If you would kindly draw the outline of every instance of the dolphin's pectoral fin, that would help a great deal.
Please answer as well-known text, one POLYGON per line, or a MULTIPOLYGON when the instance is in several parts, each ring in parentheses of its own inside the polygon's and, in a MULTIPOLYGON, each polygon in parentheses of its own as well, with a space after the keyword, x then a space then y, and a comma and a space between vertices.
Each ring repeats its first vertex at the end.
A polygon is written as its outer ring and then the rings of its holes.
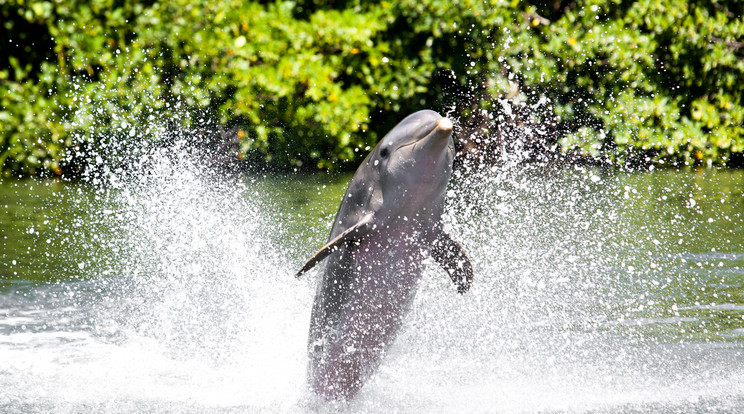
POLYGON ((458 293, 464 293, 468 291, 472 282, 473 276, 473 269, 472 264, 459 243, 451 238, 449 235, 441 231, 434 244, 431 254, 437 263, 442 266, 458 289, 458 293))
POLYGON ((357 242, 372 230, 373 226, 373 214, 369 214, 365 216, 357 223, 326 244, 310 258, 296 274, 295 276, 298 277, 309 270, 326 257, 343 245, 350 242, 357 242))

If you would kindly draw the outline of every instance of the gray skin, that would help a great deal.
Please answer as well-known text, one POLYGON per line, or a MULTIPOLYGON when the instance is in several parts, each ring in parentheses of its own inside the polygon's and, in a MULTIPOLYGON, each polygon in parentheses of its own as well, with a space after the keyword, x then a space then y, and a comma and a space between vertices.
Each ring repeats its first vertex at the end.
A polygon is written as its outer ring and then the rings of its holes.
POLYGON ((422 271, 422 261, 428 253, 445 269, 461 293, 467 292, 472 280, 472 267, 460 245, 443 232, 441 223, 446 189, 452 173, 454 151, 451 122, 434 111, 422 110, 407 117, 389 132, 361 164, 350 183, 335 219, 328 242, 298 272, 297 277, 325 259, 312 311, 308 345, 309 358, 308 381, 313 391, 327 400, 351 399, 378 368, 387 349, 393 341, 411 307, 422 271))

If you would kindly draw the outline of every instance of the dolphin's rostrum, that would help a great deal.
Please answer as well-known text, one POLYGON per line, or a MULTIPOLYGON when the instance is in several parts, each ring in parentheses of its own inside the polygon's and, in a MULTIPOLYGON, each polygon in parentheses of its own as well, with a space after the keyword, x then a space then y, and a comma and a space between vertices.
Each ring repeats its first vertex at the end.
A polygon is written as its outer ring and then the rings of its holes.
POLYGON ((407 117, 389 132, 361 164, 350 183, 335 219, 328 243, 310 258, 297 274, 297 277, 325 259, 325 264, 313 305, 308 344, 309 359, 308 380, 313 391, 329 400, 353 397, 378 367, 387 348, 393 341, 413 301, 421 273, 422 261, 428 253, 445 269, 462 294, 469 289, 473 274, 470 262, 460 245, 443 231, 441 220, 446 189, 452 173, 454 150, 451 121, 430 110, 422 110, 407 117))

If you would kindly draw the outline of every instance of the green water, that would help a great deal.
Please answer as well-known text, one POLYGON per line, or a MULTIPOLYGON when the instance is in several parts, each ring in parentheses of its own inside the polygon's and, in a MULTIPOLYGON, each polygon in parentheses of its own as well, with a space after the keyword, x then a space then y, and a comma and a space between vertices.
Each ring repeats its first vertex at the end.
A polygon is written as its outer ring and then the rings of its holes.
MULTIPOLYGON (((514 222, 502 231, 520 233, 514 239, 514 251, 520 251, 519 245, 534 237, 558 239, 564 250, 557 249, 549 260, 576 260, 582 249, 589 249, 592 256, 585 260, 609 264, 614 270, 601 277, 616 278, 622 283, 598 283, 605 296, 613 295, 612 288, 631 299, 614 302, 611 312, 621 314, 618 323, 632 335, 643 335, 647 329, 667 329, 667 325, 657 323, 666 319, 673 338, 741 340, 744 333, 744 171, 700 169, 679 171, 667 170, 637 173, 596 172, 596 178, 585 191, 597 193, 590 196, 601 209, 581 212, 585 217, 561 218, 557 212, 545 213, 543 223, 530 223, 525 212, 517 212, 505 218, 514 222), (602 209, 614 211, 617 217, 610 221, 615 228, 608 228, 606 217, 591 218, 602 209), (555 221, 565 221, 562 228, 556 229, 555 221), (680 324, 687 324, 689 329, 677 329, 680 324), (585 222, 582 226, 565 224, 585 222)), ((96 259, 116 255, 99 252, 107 246, 102 240, 127 236, 115 229, 98 228, 85 232, 91 214, 99 214, 106 202, 102 192, 84 184, 47 180, 3 180, 0 184, 0 287, 7 289, 18 283, 59 281, 80 277, 84 265, 91 266, 96 259)), ((291 252, 299 263, 324 241, 350 175, 275 175, 245 178, 245 191, 270 201, 272 238, 291 252)), ((491 256, 494 252, 480 251, 476 229, 475 236, 463 243, 476 255, 491 256)), ((515 206, 549 210, 553 207, 534 201, 530 203, 513 202, 515 206)), ((504 188, 511 196, 541 198, 539 193, 511 190, 504 188)), ((557 199, 548 196, 547 202, 554 205, 557 199)), ((518 264, 520 259, 516 254, 511 263, 518 264)))
MULTIPOLYGON (((92 210, 99 210, 103 195, 110 193, 85 184, 65 182, 58 180, 21 180, 5 179, 0 181, 0 288, 16 282, 50 282, 75 278, 80 274, 79 263, 85 252, 78 246, 70 246, 68 235, 77 231, 85 231, 92 210)), ((298 238, 315 240, 327 232, 324 226, 333 216, 351 175, 328 175, 318 174, 289 176, 282 175, 260 176, 246 179, 246 184, 252 193, 259 193, 272 201, 272 209, 279 205, 281 209, 272 213, 277 219, 279 239, 285 243, 291 243, 298 238)), ((105 235, 90 235, 94 238, 123 236, 109 233, 105 235)))
POLYGON ((15 281, 51 281, 68 278, 66 270, 72 263, 69 256, 65 254, 66 247, 52 242, 52 237, 57 238, 56 230, 60 224, 86 213, 82 211, 75 211, 74 205, 68 195, 76 185, 50 180, 40 181, 26 180, 20 181, 4 179, 0 183, 0 287, 15 281))
MULTIPOLYGON (((510 412, 740 412, 744 403, 744 171, 709 169, 628 173, 606 170, 525 168, 502 171, 496 169, 455 176, 448 195, 447 226, 474 262, 475 278, 470 293, 460 296, 440 268, 428 263, 403 333, 362 403, 373 400, 372 411, 455 412, 465 407, 499 406, 510 412)), ((266 175, 233 179, 197 174, 187 165, 113 179, 98 185, 52 181, 0 181, 0 390, 0 412, 109 411, 122 401, 133 412, 197 410, 201 412, 272 411, 288 401, 302 401, 308 319, 318 273, 314 270, 298 280, 292 274, 325 241, 350 175, 266 175)), ((313 411, 299 403, 296 412, 313 411)))
POLYGON ((727 170, 721 171, 701 169, 681 172, 669 171, 624 176, 624 184, 640 193, 628 199, 622 208, 629 228, 627 239, 646 247, 649 253, 638 255, 635 262, 637 268, 651 267, 634 282, 648 299, 647 303, 635 303, 629 315, 633 332, 640 336, 650 333, 664 333, 677 340, 691 340, 696 341, 719 340, 744 341, 744 243, 744 170, 727 170), (668 323, 658 324, 659 319, 668 323))

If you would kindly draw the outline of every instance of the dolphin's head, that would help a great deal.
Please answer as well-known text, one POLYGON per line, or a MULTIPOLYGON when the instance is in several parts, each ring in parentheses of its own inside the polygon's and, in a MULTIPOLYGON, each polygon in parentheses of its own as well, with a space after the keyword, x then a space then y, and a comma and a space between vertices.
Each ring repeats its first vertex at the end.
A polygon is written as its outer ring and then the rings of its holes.
POLYGON ((451 176, 454 153, 454 145, 451 137, 453 126, 450 120, 431 110, 422 110, 408 116, 391 130, 375 148, 368 159, 368 167, 378 171, 383 204, 396 211, 389 211, 390 214, 413 214, 421 208, 434 208, 442 203, 447 185, 451 176))

